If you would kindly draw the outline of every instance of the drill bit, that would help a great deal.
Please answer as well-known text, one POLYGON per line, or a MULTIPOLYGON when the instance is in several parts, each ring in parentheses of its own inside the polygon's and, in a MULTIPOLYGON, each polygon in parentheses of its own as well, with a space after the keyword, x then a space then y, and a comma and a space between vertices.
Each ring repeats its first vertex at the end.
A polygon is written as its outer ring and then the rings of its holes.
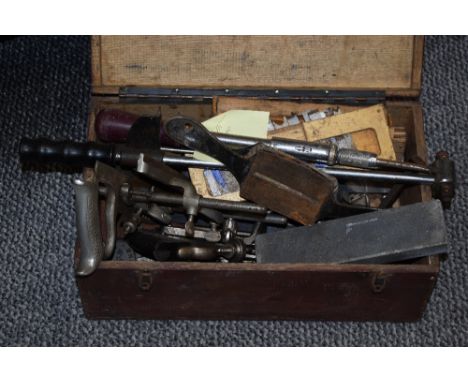
POLYGON ((397 169, 406 171, 417 172, 429 173, 430 169, 426 166, 420 165, 414 163, 408 162, 404 162, 388 160, 377 158, 375 160, 377 168, 386 168, 397 169))

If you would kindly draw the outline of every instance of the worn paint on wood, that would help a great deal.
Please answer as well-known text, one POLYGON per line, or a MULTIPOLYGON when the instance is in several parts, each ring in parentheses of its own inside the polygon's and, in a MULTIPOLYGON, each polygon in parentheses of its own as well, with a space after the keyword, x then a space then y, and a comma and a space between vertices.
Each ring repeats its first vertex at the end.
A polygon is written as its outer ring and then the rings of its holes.
POLYGON ((421 317, 436 280, 438 267, 426 265, 396 265, 391 266, 363 265, 284 264, 280 265, 252 264, 178 263, 105 262, 92 276, 77 279, 85 313, 88 318, 153 319, 294 319, 414 321, 421 317))

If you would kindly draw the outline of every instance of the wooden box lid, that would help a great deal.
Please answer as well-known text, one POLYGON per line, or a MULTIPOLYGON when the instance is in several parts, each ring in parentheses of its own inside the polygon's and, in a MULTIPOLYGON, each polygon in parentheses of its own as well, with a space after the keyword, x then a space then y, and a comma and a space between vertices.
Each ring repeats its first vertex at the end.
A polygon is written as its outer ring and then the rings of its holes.
POLYGON ((94 94, 117 94, 121 87, 182 88, 298 89, 333 90, 384 90, 388 96, 418 96, 420 91, 424 40, 419 36, 94 36, 92 40, 92 81, 94 94))

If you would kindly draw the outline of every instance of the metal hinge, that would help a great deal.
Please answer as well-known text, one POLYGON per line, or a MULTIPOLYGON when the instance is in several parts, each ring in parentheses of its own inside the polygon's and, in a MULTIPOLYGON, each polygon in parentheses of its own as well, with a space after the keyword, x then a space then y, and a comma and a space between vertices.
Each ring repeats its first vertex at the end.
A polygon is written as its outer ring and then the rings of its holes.
POLYGON ((141 87, 121 87, 119 91, 119 97, 125 101, 145 101, 164 100, 169 101, 180 100, 194 100, 199 102, 201 100, 209 100, 217 96, 227 96, 266 99, 276 99, 315 102, 316 103, 325 103, 355 105, 372 105, 385 101, 385 91, 352 91, 330 90, 304 89, 251 89, 229 88, 213 88, 209 89, 193 88, 163 88, 141 87))

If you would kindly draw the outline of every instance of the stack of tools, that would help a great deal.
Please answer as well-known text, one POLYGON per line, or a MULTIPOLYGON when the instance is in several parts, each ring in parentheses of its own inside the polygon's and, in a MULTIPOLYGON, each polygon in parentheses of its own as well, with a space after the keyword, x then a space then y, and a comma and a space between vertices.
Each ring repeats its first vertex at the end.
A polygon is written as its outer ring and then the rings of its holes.
POLYGON ((404 129, 386 127, 385 107, 381 104, 365 109, 344 113, 338 108, 327 108, 265 121, 263 135, 234 135, 231 130, 214 131, 194 119, 181 116, 163 120, 161 116, 140 116, 117 110, 102 110, 95 119, 97 141, 84 143, 23 138, 20 147, 20 158, 25 162, 66 164, 78 169, 94 167, 92 174, 74 181, 80 259, 75 273, 80 276, 92 275, 102 261, 122 259, 118 254, 121 244, 132 248, 127 260, 276 263, 396 263, 447 252, 443 208, 450 208, 455 186, 454 165, 446 152, 440 151, 431 165, 403 161, 406 135, 404 129), (399 197, 406 188, 417 185, 431 186, 434 200, 400 207, 399 197), (205 177, 201 183, 194 169, 199 169, 205 177), (236 198, 222 196, 237 192, 236 198))

